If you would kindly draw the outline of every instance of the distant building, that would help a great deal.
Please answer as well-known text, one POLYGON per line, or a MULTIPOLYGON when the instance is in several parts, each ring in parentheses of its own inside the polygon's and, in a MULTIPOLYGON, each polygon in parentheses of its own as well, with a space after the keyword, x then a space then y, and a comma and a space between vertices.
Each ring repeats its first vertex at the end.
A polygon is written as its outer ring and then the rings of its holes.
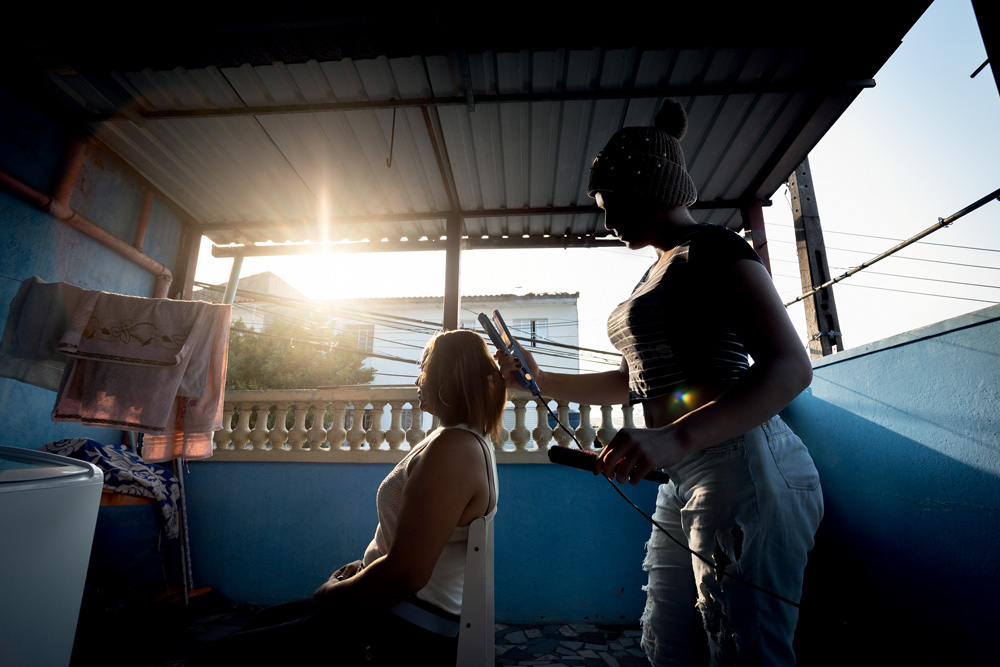
MULTIPOLYGON (((237 293, 233 305, 231 322, 241 319, 248 328, 258 332, 262 331, 265 325, 280 317, 286 317, 295 320, 305 321, 313 318, 313 312, 296 305, 284 305, 275 302, 275 297, 308 303, 308 298, 274 273, 268 271, 241 278, 238 283, 237 293)), ((221 302, 226 291, 226 283, 194 291, 191 299, 212 302, 221 302)))
MULTIPOLYGON (((403 297, 390 298, 343 299, 329 302, 330 318, 327 323, 333 330, 352 334, 359 348, 375 355, 366 358, 366 363, 375 368, 375 384, 412 384, 420 372, 418 365, 421 351, 443 320, 443 297, 403 297)), ((477 317, 482 312, 490 316, 498 309, 512 333, 544 368, 570 373, 579 373, 579 330, 577 306, 579 293, 532 293, 523 295, 504 294, 463 296, 461 300, 460 327, 483 333, 477 317)), ((532 430, 537 424, 536 410, 526 412, 526 426, 532 430)), ((515 425, 513 409, 504 414, 504 428, 511 429, 515 425)), ((411 410, 403 409, 402 428, 409 428, 412 418, 411 410)), ((372 414, 369 408, 365 413, 365 429, 372 424, 372 414)), ((570 417, 574 428, 579 422, 579 413, 574 410, 570 417)), ((387 412, 383 417, 383 425, 388 423, 387 412)), ((425 415, 425 427, 430 424, 425 415)))
MULTIPOLYGON (((380 384, 410 384, 417 378, 420 353, 433 333, 441 328, 443 317, 443 297, 401 297, 386 298, 343 299, 327 302, 330 310, 326 324, 333 330, 350 334, 359 349, 374 354, 365 361, 376 370, 376 382, 380 384)), ((544 367, 571 373, 579 373, 579 358, 576 348, 580 342, 577 307, 579 293, 535 293, 522 295, 509 294, 462 296, 460 326, 483 333, 477 318, 481 312, 491 316, 494 310, 499 310, 511 331, 544 367)))

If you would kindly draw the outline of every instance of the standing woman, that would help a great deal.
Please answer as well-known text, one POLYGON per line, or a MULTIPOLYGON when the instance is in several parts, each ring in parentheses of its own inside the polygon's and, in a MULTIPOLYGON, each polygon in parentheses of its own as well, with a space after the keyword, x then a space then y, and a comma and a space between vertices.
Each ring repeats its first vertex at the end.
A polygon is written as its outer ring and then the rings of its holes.
POLYGON ((197 664, 281 665, 354 665, 455 664, 466 560, 469 526, 476 518, 495 514, 497 499, 496 466, 493 449, 484 438, 499 436, 507 396, 504 381, 482 338, 470 330, 438 332, 424 349, 417 386, 420 409, 439 418, 441 426, 415 445, 380 484, 377 495, 378 526, 363 558, 340 568, 308 598, 276 605, 260 611, 242 631, 211 643, 197 658, 197 664))
MULTIPOLYGON (((792 645, 798 608, 718 573, 724 571, 787 599, 799 601, 806 558, 824 509, 817 471, 804 445, 776 415, 812 381, 811 363, 758 256, 738 234, 720 226, 696 223, 688 208, 698 197, 679 143, 687 128, 686 113, 677 101, 666 100, 652 127, 626 127, 616 133, 592 163, 588 193, 605 212, 605 227, 633 250, 652 246, 659 257, 630 295, 608 318, 608 335, 623 357, 620 370, 582 375, 546 373, 526 354, 530 369, 546 397, 591 404, 642 404, 647 428, 623 428, 599 454, 596 472, 636 485, 652 469, 667 469, 672 480, 659 488, 654 518, 671 536, 654 527, 643 566, 649 573, 646 608, 642 616, 644 650, 653 665, 697 664, 707 634, 711 664, 793 665, 795 661, 792 645)), ((516 387, 511 373, 517 361, 497 353, 509 387, 516 387)))

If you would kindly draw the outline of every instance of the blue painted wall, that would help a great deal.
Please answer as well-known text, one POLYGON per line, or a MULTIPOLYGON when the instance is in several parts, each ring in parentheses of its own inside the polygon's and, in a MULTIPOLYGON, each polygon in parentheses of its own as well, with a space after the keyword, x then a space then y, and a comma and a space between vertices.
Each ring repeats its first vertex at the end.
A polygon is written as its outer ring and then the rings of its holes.
MULTIPOLYGON (((35 275, 48 282, 66 281, 87 288, 132 295, 152 296, 156 278, 97 242, 35 208, 0 191, 0 327, 6 322, 7 307, 22 281, 35 275)), ((71 134, 58 120, 40 111, 0 85, 0 169, 43 192, 50 193, 58 176, 59 164, 71 134)), ((70 206, 102 227, 131 243, 135 234, 143 197, 138 179, 98 149, 90 147, 81 169, 70 206)), ((90 428, 69 424, 54 424, 49 418, 56 394, 0 377, 0 408, 5 416, 5 445, 32 448, 65 437, 87 437, 106 443, 122 442, 118 430, 90 428)), ((143 251, 173 270, 178 262, 182 226, 174 213, 160 202, 153 206, 143 251)))
MULTIPOLYGON (((268 604, 310 595, 338 566, 361 557, 373 536, 376 523, 375 496, 379 484, 392 467, 387 464, 234 463, 205 461, 191 463, 185 477, 191 523, 195 586, 211 586, 230 600, 268 604)), ((499 465, 499 504, 495 527, 496 617, 507 622, 588 620, 613 623, 636 623, 643 608, 645 573, 640 569, 650 525, 597 476, 549 464, 499 465)), ((648 483, 625 491, 647 513, 654 508, 656 484, 648 483)))
MULTIPOLYGON (((822 478, 827 510, 806 575, 799 639, 802 663, 824 664, 829 655, 839 655, 846 665, 877 659, 888 665, 901 656, 980 659, 999 616, 994 603, 1000 594, 1000 442, 997 411, 1000 397, 1000 306, 816 362, 814 384, 783 413, 812 451, 822 478)), ((375 526, 375 491, 389 465, 221 463, 192 462, 188 479, 196 585, 213 587, 235 601, 269 603, 309 594, 333 569, 360 556, 375 526)), ((496 537, 497 619, 514 622, 538 620, 636 622, 643 606, 641 559, 649 525, 598 478, 553 465, 501 465, 496 537)), ((655 485, 647 484, 627 492, 647 512, 654 506, 655 485)))
POLYGON ((995 307, 818 361, 811 387, 787 409, 786 419, 808 444, 821 475, 827 510, 808 571, 802 628, 830 650, 841 650, 850 665, 862 655, 882 664, 895 664, 908 651, 922 664, 985 664, 1000 617, 1000 426, 1000 307, 995 307))

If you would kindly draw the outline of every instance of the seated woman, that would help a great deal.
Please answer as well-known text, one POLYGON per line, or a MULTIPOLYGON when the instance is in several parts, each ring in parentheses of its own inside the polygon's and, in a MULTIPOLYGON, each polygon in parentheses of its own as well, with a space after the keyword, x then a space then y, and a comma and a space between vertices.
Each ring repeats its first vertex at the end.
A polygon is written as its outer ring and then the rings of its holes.
POLYGON ((410 450, 380 485, 377 496, 379 524, 362 560, 342 566, 309 598, 262 609, 242 631, 215 642, 200 658, 235 664, 407 664, 418 657, 423 664, 446 665, 455 664, 469 523, 496 511, 496 467, 493 449, 483 438, 497 438, 507 397, 504 381, 482 338, 472 331, 456 330, 436 334, 424 349, 417 386, 420 409, 438 417, 442 425, 410 450))

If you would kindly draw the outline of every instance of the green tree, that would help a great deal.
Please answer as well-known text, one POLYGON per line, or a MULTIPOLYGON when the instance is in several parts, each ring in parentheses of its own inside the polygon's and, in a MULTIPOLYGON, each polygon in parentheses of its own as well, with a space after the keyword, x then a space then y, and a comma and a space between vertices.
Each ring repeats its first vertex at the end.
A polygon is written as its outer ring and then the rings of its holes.
POLYGON ((289 322, 276 320, 264 326, 263 336, 255 333, 239 318, 230 328, 226 389, 235 390, 312 389, 322 386, 370 383, 374 376, 373 368, 363 365, 363 356, 350 351, 357 344, 352 338, 344 335, 326 337, 289 322), (325 347, 313 343, 319 337, 328 343, 325 347))

